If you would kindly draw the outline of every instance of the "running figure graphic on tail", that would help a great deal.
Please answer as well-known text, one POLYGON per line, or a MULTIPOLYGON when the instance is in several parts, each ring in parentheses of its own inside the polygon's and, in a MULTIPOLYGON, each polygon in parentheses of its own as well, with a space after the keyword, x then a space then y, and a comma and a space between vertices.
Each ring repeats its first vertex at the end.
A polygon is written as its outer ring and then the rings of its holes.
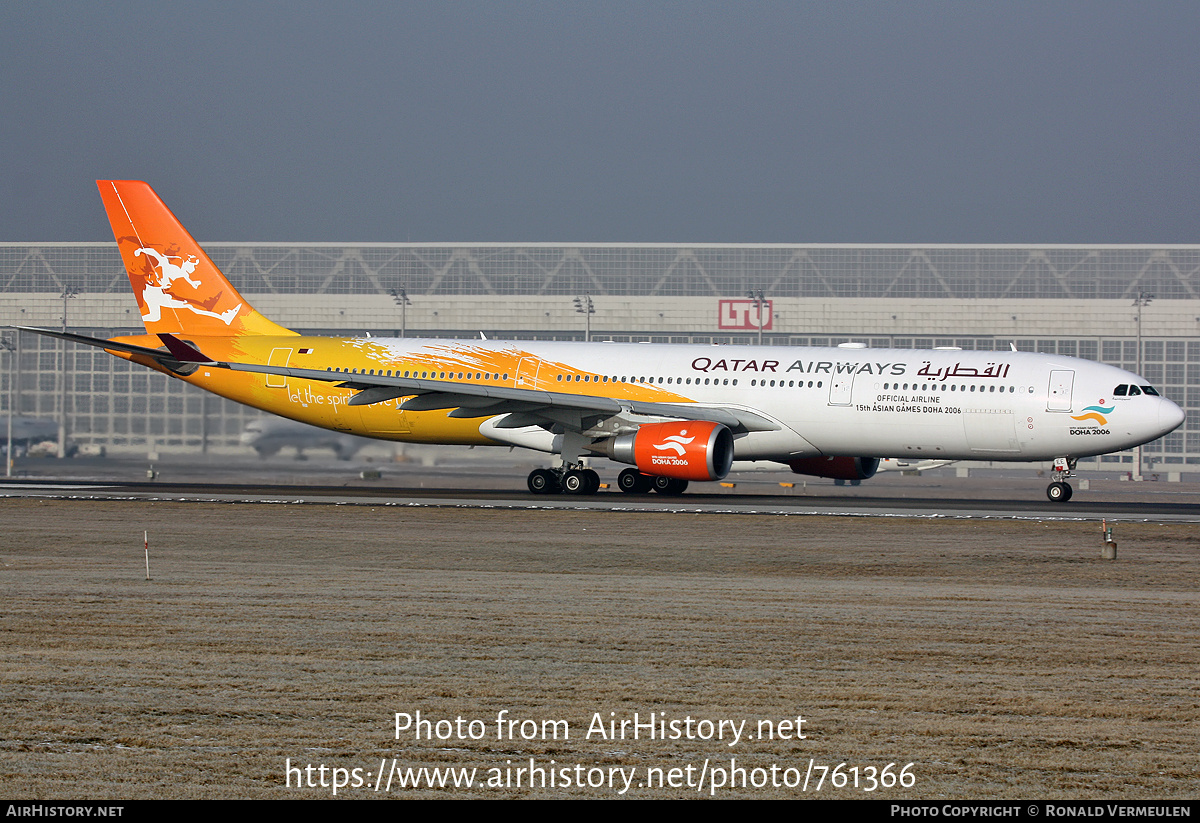
POLYGON ((171 292, 173 282, 181 278, 196 290, 202 286, 201 281, 192 279, 190 275, 197 267, 199 260, 194 256, 189 255, 188 259, 176 265, 172 260, 182 260, 182 257, 163 254, 154 249, 143 247, 134 251, 134 257, 146 255, 158 261, 158 277, 153 279, 148 277, 146 284, 141 293, 142 302, 147 310, 142 316, 144 321, 154 322, 160 320, 162 308, 183 308, 200 315, 217 318, 228 326, 241 308, 241 303, 220 314, 199 307, 191 301, 175 297, 171 292))

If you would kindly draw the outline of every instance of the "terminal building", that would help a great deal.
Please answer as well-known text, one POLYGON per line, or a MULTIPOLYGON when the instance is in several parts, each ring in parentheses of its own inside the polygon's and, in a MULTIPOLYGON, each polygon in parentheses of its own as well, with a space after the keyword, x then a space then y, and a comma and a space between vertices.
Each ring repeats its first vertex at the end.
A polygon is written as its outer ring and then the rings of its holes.
MULTIPOLYGON (((1183 428, 1142 448, 1143 472, 1200 472, 1200 245, 1080 245, 674 244, 421 244, 213 243, 201 244, 238 290, 265 315, 292 329, 310 334, 460 338, 581 340, 720 345, 827 346, 853 342, 876 347, 1039 351, 1101 361, 1139 373, 1187 412, 1183 428)), ((93 349, 5 329, 1 402, 19 417, 63 419, 69 441, 118 453, 239 451, 238 435, 259 413, 93 349)), ((61 328, 96 336, 145 333, 115 243, 0 243, 0 324, 61 328)), ((1135 471, 1134 451, 1079 462, 1079 468, 1135 471)))

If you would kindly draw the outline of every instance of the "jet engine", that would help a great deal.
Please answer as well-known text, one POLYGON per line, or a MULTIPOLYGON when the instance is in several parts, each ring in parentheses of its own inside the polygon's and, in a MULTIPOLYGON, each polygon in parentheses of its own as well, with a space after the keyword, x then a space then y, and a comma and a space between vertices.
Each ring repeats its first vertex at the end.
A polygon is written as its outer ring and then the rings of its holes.
POLYGON ((862 480, 871 478, 876 472, 881 461, 877 458, 849 457, 822 457, 795 458, 787 463, 793 473, 842 480, 862 480))
POLYGON ((708 421, 675 421, 641 425, 635 433, 617 436, 603 443, 604 453, 613 460, 634 465, 644 474, 686 480, 710 481, 723 479, 728 473, 732 464, 734 449, 732 432, 725 425, 708 421))

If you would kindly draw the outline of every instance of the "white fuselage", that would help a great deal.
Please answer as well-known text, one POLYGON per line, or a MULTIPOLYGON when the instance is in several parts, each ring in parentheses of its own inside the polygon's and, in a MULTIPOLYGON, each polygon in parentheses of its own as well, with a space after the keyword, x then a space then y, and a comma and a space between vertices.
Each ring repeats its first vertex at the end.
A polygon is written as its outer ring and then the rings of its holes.
MULTIPOLYGON (((412 352, 438 350, 443 358, 460 344, 465 350, 520 351, 522 358, 508 385, 583 395, 621 397, 630 384, 665 392, 702 406, 749 411, 778 424, 776 431, 747 431, 736 436, 735 452, 737 460, 776 460, 819 455, 1032 461, 1101 454, 1131 448, 1162 436, 1181 424, 1184 414, 1171 400, 1139 391, 1136 396, 1116 396, 1118 386, 1148 386, 1147 381, 1128 371, 1092 361, 1038 353, 856 348, 810 348, 644 344, 425 340, 370 338, 372 345, 397 362, 412 352)), ((552 450, 535 432, 523 441, 519 430, 496 430, 493 420, 484 420, 479 431, 499 442, 552 450)))

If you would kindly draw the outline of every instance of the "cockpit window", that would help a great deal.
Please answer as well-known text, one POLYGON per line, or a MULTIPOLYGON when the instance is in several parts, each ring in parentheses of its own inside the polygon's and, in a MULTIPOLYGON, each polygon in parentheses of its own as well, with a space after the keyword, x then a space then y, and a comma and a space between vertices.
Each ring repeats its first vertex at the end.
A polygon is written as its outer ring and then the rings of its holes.
POLYGON ((1115 387, 1112 394, 1117 397, 1134 396, 1139 396, 1143 394, 1150 396, 1159 396, 1159 394, 1152 386, 1146 385, 1141 386, 1126 384, 1122 384, 1115 387))

